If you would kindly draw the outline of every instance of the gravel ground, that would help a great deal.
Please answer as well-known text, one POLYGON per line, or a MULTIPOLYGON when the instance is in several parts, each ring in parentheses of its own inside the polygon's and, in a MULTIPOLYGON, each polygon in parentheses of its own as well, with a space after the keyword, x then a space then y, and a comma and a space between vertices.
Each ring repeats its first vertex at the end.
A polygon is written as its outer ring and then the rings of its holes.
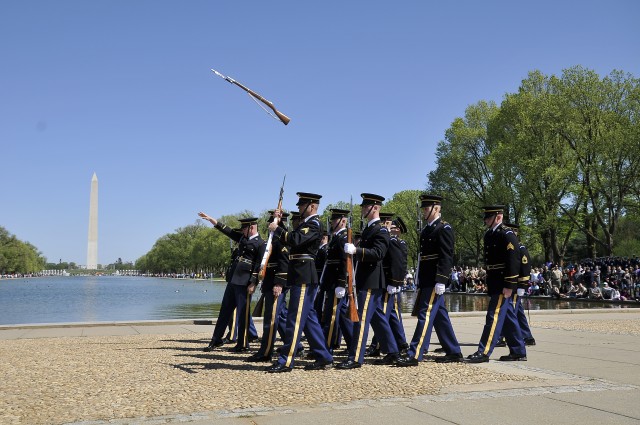
POLYGON ((627 335, 632 335, 636 336, 640 335, 640 319, 631 319, 623 318, 616 320, 582 320, 572 317, 571 320, 563 321, 542 321, 539 319, 531 323, 532 327, 573 331, 580 331, 606 334, 627 335))
MULTIPOLYGON (((252 408, 321 403, 419 395, 435 395, 446 387, 490 382, 525 381, 534 379, 528 376, 500 374, 474 365, 425 362, 415 368, 366 365, 360 369, 345 371, 331 369, 322 371, 303 371, 302 366, 310 361, 299 361, 294 372, 282 374, 268 374, 261 371, 267 365, 243 362, 249 353, 235 354, 220 350, 210 353, 200 352, 208 341, 208 335, 179 335, 151 335, 7 340, 0 347, 2 385, 0 389, 0 424, 57 424, 77 421, 165 415, 238 408, 252 408)), ((635 321, 635 330, 640 329, 640 321, 635 321)))

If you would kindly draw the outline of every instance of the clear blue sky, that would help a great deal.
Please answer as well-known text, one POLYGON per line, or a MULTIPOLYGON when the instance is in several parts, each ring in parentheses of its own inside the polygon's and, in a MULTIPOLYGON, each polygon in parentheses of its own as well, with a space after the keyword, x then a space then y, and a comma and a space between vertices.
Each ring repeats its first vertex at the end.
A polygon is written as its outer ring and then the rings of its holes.
POLYGON ((217 217, 248 209, 257 213, 275 206, 282 177, 287 174, 284 208, 293 208, 298 190, 323 194, 324 206, 369 191, 389 197, 400 190, 425 188, 427 173, 434 168, 436 147, 453 120, 464 113, 466 107, 481 100, 499 101, 533 70, 559 75, 563 69, 580 64, 604 76, 616 68, 640 77, 640 1, 468 1, 446 2, 414 1, 270 1, 4 1, 0 6, 0 224, 20 239, 34 244, 51 261, 71 261, 86 265, 90 180, 95 171, 99 180, 99 263, 134 260, 148 251, 159 237, 196 221, 198 210, 217 217), (262 94, 293 120, 286 127, 268 116, 241 90, 212 75, 213 67, 262 94))

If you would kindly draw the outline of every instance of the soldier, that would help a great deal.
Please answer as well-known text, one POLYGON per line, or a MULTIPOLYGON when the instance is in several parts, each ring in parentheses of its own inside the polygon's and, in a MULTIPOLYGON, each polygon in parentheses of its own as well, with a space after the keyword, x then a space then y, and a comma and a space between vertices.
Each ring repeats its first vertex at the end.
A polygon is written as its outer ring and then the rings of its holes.
POLYGON ((327 301, 324 306, 323 317, 323 331, 327 347, 333 354, 333 349, 339 346, 341 335, 343 335, 348 346, 352 343, 353 323, 348 319, 346 291, 346 277, 347 273, 346 266, 346 259, 347 255, 344 250, 344 246, 347 242, 347 231, 346 227, 349 211, 341 209, 330 209, 331 214, 330 218, 331 224, 330 231, 332 235, 328 247, 326 264, 320 285, 327 288, 327 301))
POLYGON ((254 293, 261 258, 264 251, 264 242, 258 233, 257 226, 257 218, 250 218, 240 219, 241 227, 241 232, 237 232, 201 211, 198 216, 212 223, 214 227, 238 243, 238 254, 229 272, 228 284, 225 290, 219 315, 214 330, 211 341, 204 351, 208 352, 223 345, 223 335, 236 307, 239 318, 239 330, 236 346, 230 350, 236 352, 248 351, 249 337, 247 329, 250 319, 249 308, 253 291, 254 293))
MULTIPOLYGON (((273 348, 277 335, 278 321, 284 302, 287 279, 289 259, 289 253, 287 248, 279 239, 273 238, 272 242, 271 253, 266 269, 264 278, 261 289, 264 296, 263 323, 263 330, 260 348, 257 352, 247 358, 246 361, 251 362, 260 362, 265 361, 270 362, 273 354, 273 348)), ((282 212, 278 225, 286 230, 286 222, 289 214, 282 212)), ((274 211, 269 211, 270 216, 267 222, 272 223, 274 220, 274 211)))
MULTIPOLYGON (((388 250, 383 260, 383 266, 385 277, 387 293, 384 294, 383 303, 383 311, 388 320, 397 345, 400 353, 406 352, 408 348, 399 305, 399 297, 406 273, 407 261, 407 247, 406 242, 398 238, 401 231, 397 224, 401 223, 406 233, 406 227, 401 219, 393 220, 394 213, 389 212, 383 213, 381 211, 380 216, 382 224, 390 231, 390 242, 388 250)), ((380 347, 375 334, 371 343, 364 356, 380 356, 380 347)))
POLYGON ((477 352, 467 357, 466 361, 472 363, 488 362, 491 354, 502 332, 510 348, 510 355, 500 357, 500 361, 526 361, 526 351, 513 305, 509 300, 516 286, 519 275, 521 260, 517 237, 513 231, 503 225, 504 205, 499 205, 484 206, 484 222, 487 229, 484 236, 484 255, 487 272, 486 279, 487 288, 490 299, 484 329, 479 343, 477 352))
POLYGON ((444 294, 449 272, 453 264, 454 244, 454 234, 451 225, 441 219, 441 205, 442 197, 436 195, 424 194, 420 196, 423 215, 428 224, 421 230, 419 265, 417 272, 418 299, 416 300, 418 315, 418 322, 406 356, 399 359, 397 363, 400 366, 417 366, 427 352, 432 332, 434 328, 446 355, 435 360, 438 362, 446 363, 455 362, 461 362, 463 358, 458 341, 453 330, 444 301, 444 294))
POLYGON ((346 253, 353 255, 357 262, 355 277, 357 293, 359 322, 354 323, 352 344, 348 347, 349 351, 348 359, 335 366, 340 369, 352 369, 361 367, 364 361, 365 349, 367 341, 369 324, 373 327, 375 333, 380 341, 381 351, 387 353, 385 357, 374 364, 393 364, 398 357, 398 348, 383 310, 383 296, 386 291, 386 285, 382 263, 388 249, 390 236, 387 228, 382 226, 380 222, 379 213, 384 197, 368 193, 362 193, 362 218, 368 221, 367 226, 363 229, 359 246, 352 244, 345 244, 344 249, 346 253))
POLYGON ((318 317, 318 321, 322 323, 322 313, 323 307, 327 293, 327 288, 322 284, 321 277, 324 270, 327 257, 329 235, 327 231, 323 231, 322 236, 321 243, 316 256, 316 261, 315 261, 320 284, 319 289, 314 302, 314 309, 318 317))
POLYGON ((301 218, 300 224, 292 231, 286 231, 274 223, 269 224, 269 230, 274 232, 274 238, 280 239, 289 249, 289 267, 287 283, 290 288, 290 295, 284 344, 276 362, 268 368, 266 372, 275 373, 291 371, 294 365, 294 359, 303 329, 315 360, 313 364, 305 366, 305 370, 320 370, 331 364, 334 360, 325 345, 322 330, 313 307, 313 303, 318 289, 318 277, 315 265, 315 258, 321 239, 321 227, 317 214, 319 202, 321 195, 309 193, 297 192, 299 200, 297 204, 301 218))

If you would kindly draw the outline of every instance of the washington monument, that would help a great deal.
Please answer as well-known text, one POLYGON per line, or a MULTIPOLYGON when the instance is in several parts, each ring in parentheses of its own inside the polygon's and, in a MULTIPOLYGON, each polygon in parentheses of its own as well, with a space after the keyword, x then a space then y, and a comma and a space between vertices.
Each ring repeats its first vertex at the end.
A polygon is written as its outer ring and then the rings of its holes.
POLYGON ((89 217, 88 240, 87 258, 86 269, 91 270, 97 269, 98 259, 98 180, 94 171, 91 183, 89 217))

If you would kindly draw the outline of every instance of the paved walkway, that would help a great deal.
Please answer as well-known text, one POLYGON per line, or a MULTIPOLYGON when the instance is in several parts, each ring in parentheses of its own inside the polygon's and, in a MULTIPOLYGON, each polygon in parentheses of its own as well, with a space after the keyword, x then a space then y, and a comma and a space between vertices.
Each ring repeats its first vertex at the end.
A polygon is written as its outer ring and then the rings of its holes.
MULTIPOLYGON (((75 422, 84 425, 125 424, 145 425, 173 423, 229 425, 243 424, 262 425, 289 423, 300 425, 366 423, 370 425, 404 423, 437 424, 481 424, 498 423, 539 424, 543 422, 554 424, 588 424, 592 423, 623 424, 640 423, 640 337, 640 309, 604 309, 531 312, 531 321, 537 345, 528 348, 528 362, 503 363, 493 360, 489 363, 472 366, 512 374, 522 374, 536 377, 534 381, 487 382, 459 387, 447 387, 441 394, 313 405, 301 405, 271 408, 208 411, 189 414, 97 421, 75 422)), ((118 335, 211 333, 211 326, 194 325, 192 320, 160 322, 18 326, 0 326, 0 340, 118 335)), ((474 352, 484 321, 483 314, 452 314, 453 325, 465 355, 474 352)), ((412 335, 416 320, 406 316, 405 321, 408 336, 412 335)), ((506 353, 506 348, 497 348, 491 359, 506 353)), ((422 366, 406 370, 408 374, 421 370, 422 366)), ((50 417, 50 423, 60 423, 50 417)))

